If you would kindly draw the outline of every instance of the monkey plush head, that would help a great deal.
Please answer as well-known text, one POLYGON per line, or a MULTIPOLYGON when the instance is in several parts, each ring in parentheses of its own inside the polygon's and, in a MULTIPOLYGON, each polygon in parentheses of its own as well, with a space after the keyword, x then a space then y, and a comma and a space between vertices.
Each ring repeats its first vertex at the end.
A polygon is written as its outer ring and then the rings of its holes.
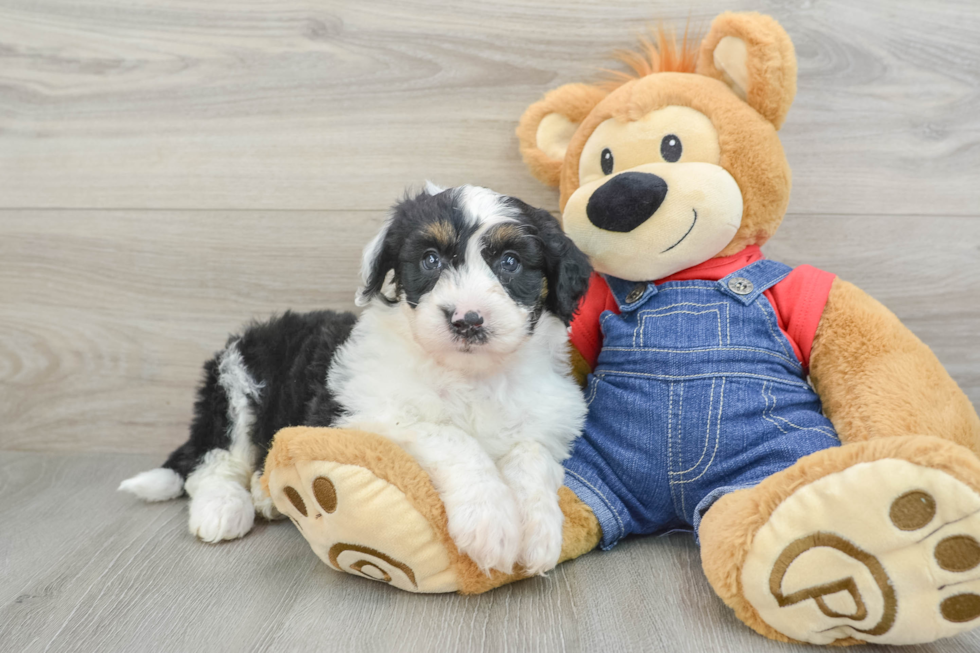
POLYGON ((770 17, 753 13, 726 13, 717 17, 697 50, 679 47, 661 34, 658 49, 646 44, 647 58, 637 54, 626 57, 637 73, 614 87, 572 83, 555 89, 525 111, 517 131, 525 163, 540 182, 559 187, 563 229, 590 258, 597 271, 635 282, 659 279, 714 257, 732 255, 751 245, 761 245, 776 231, 788 204, 792 176, 777 134, 795 95, 797 70, 794 49, 786 32, 770 17))

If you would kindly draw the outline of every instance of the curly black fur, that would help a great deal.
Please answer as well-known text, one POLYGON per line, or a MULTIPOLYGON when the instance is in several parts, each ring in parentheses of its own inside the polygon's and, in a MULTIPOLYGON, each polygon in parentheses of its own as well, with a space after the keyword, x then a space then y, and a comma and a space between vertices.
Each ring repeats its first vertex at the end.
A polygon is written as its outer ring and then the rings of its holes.
MULTIPOLYGON (((340 413, 340 408, 326 388, 327 371, 335 351, 349 336, 356 319, 353 313, 329 311, 298 313, 288 312, 264 322, 253 322, 239 335, 230 336, 225 347, 237 346, 249 374, 263 389, 252 404, 256 420, 250 437, 259 451, 258 470, 276 432, 284 427, 301 425, 329 426, 340 413)), ((228 448, 231 443, 229 432, 228 399, 220 383, 218 370, 224 349, 204 364, 204 380, 198 388, 189 440, 172 453, 163 466, 173 470, 185 478, 193 471, 208 451, 228 448)))

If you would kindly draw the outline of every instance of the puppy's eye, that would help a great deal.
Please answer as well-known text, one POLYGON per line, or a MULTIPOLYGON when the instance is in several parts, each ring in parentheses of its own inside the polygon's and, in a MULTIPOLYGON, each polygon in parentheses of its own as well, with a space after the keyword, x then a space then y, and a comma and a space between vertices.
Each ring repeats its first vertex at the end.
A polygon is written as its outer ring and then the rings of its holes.
POLYGON ((614 166, 614 158, 610 148, 606 148, 601 151, 600 162, 602 171, 604 175, 608 175, 612 173, 614 166))
POLYGON ((438 253, 433 250, 429 250, 422 256, 421 265, 423 269, 431 271, 436 270, 442 267, 442 262, 438 253))
POLYGON ((516 254, 507 252, 501 257, 499 264, 502 271, 510 273, 516 273, 521 267, 521 263, 516 254))
POLYGON ((683 147, 680 139, 676 135, 668 134, 662 139, 660 151, 663 158, 666 162, 672 163, 678 161, 681 157, 683 147))

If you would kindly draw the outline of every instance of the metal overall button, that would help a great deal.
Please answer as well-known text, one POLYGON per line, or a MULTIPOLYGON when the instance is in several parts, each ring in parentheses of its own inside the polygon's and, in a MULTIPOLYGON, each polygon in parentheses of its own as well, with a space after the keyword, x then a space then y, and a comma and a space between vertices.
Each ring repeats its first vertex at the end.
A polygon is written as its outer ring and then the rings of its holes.
POLYGON ((739 295, 745 295, 749 294, 753 291, 754 287, 753 283, 750 280, 743 277, 734 277, 728 280, 727 284, 730 290, 739 295))
POLYGON ((646 284, 642 283, 637 283, 631 290, 626 297, 625 300, 627 304, 632 304, 639 300, 643 295, 646 289, 646 284))

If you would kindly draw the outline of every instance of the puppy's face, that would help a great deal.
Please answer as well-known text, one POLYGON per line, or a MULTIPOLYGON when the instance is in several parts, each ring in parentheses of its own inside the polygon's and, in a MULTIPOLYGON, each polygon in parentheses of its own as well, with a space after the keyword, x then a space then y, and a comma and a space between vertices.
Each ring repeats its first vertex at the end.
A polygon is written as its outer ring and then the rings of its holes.
POLYGON ((514 352, 531 337, 543 316, 552 314, 567 325, 587 285, 591 269, 586 258, 563 232, 550 213, 480 187, 465 186, 444 191, 432 189, 398 204, 379 235, 366 248, 362 272, 365 280, 357 301, 362 306, 375 297, 390 305, 399 303, 407 315, 415 340, 439 361, 463 367, 480 367, 479 358, 498 358, 514 352))

